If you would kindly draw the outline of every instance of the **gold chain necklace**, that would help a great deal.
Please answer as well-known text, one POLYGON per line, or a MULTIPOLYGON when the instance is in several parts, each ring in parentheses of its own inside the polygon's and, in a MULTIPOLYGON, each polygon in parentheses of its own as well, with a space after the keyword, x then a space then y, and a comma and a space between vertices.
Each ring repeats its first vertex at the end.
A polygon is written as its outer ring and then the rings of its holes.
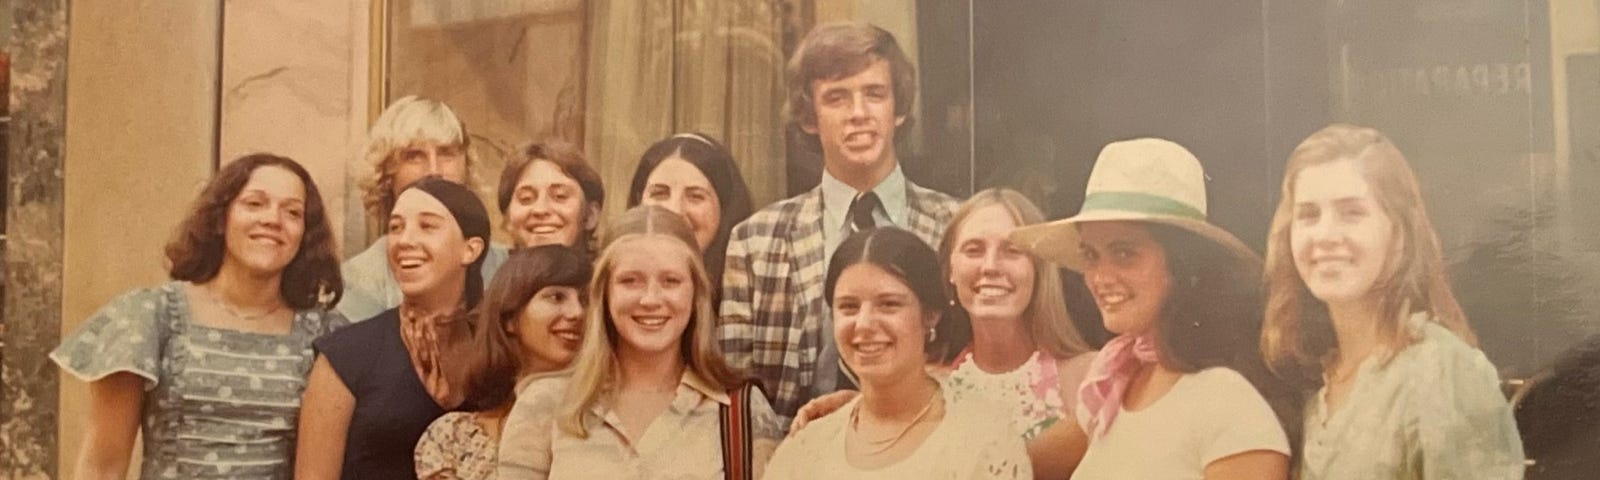
MULTIPOLYGON (((940 387, 936 386, 933 393, 919 413, 902 429, 896 434, 886 439, 878 440, 862 439, 862 441, 873 447, 882 446, 867 453, 869 456, 884 452, 891 448, 908 434, 910 430, 922 421, 929 413, 941 391, 940 387)), ((850 428, 858 437, 862 434, 859 430, 860 410, 859 400, 850 411, 850 428)))
POLYGON ((268 311, 262 313, 251 315, 245 314, 229 303, 222 299, 220 295, 213 291, 211 287, 203 287, 208 299, 216 306, 235 318, 249 322, 252 322, 271 315, 277 312, 283 308, 284 304, 280 302, 268 311))

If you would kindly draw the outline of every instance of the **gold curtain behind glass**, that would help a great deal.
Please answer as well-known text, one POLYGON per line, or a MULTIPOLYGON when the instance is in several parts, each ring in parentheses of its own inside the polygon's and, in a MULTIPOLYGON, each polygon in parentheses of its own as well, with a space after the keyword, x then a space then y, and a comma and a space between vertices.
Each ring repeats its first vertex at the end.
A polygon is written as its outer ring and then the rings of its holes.
POLYGON ((784 181, 783 134, 783 13, 774 8, 782 2, 759 0, 597 0, 589 2, 589 53, 584 148, 601 173, 607 187, 608 212, 620 212, 625 205, 627 190, 640 154, 653 142, 673 133, 695 131, 713 135, 729 146, 758 207, 782 197, 784 181))

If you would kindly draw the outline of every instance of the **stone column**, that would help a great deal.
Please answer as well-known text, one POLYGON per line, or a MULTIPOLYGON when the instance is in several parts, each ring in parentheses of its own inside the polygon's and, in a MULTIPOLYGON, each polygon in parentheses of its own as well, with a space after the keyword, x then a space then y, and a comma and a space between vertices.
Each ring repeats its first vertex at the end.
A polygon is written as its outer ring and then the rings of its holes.
POLYGON ((9 50, 12 54, 10 100, 12 116, 8 132, 7 229, 4 250, 4 322, 0 326, 0 477, 15 479, 46 479, 55 477, 57 462, 58 372, 46 355, 59 342, 62 305, 63 232, 63 161, 66 100, 67 0, 37 0, 10 3, 14 10, 9 50))

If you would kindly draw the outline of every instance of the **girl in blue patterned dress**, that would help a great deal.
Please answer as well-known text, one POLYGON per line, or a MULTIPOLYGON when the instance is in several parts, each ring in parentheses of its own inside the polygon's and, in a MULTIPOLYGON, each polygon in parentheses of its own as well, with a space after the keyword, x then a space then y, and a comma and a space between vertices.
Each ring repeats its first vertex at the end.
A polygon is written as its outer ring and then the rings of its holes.
POLYGON ((301 392, 311 363, 311 340, 345 324, 344 318, 323 308, 340 297, 342 286, 333 238, 317 186, 304 168, 289 158, 257 153, 231 162, 213 177, 165 250, 171 282, 157 287, 131 291, 108 303, 50 355, 67 372, 90 383, 89 427, 75 465, 78 478, 124 478, 138 431, 144 435, 140 478, 289 478, 301 392))

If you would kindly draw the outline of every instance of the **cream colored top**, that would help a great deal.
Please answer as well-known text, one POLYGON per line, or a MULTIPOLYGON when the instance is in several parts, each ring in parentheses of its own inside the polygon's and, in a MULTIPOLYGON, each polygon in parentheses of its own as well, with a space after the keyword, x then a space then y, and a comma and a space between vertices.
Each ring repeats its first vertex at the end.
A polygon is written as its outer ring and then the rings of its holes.
POLYGON ((846 460, 845 437, 848 430, 850 411, 862 400, 859 396, 832 413, 816 420, 781 445, 767 469, 765 480, 853 479, 1012 480, 1034 478, 1023 440, 1004 419, 1006 410, 1002 404, 973 397, 961 402, 951 401, 952 393, 947 387, 944 391, 947 411, 939 423, 908 458, 882 468, 864 469, 852 465, 846 460))
MULTIPOLYGON (((714 388, 691 372, 686 371, 669 407, 642 432, 625 432, 619 418, 602 401, 595 404, 583 420, 589 436, 581 439, 557 427, 558 409, 571 381, 566 375, 536 379, 521 390, 505 424, 499 449, 497 475, 500 480, 521 479, 723 479, 720 406, 729 404, 729 395, 714 388)), ((759 473, 783 436, 778 418, 762 395, 751 395, 752 462, 759 473)))

